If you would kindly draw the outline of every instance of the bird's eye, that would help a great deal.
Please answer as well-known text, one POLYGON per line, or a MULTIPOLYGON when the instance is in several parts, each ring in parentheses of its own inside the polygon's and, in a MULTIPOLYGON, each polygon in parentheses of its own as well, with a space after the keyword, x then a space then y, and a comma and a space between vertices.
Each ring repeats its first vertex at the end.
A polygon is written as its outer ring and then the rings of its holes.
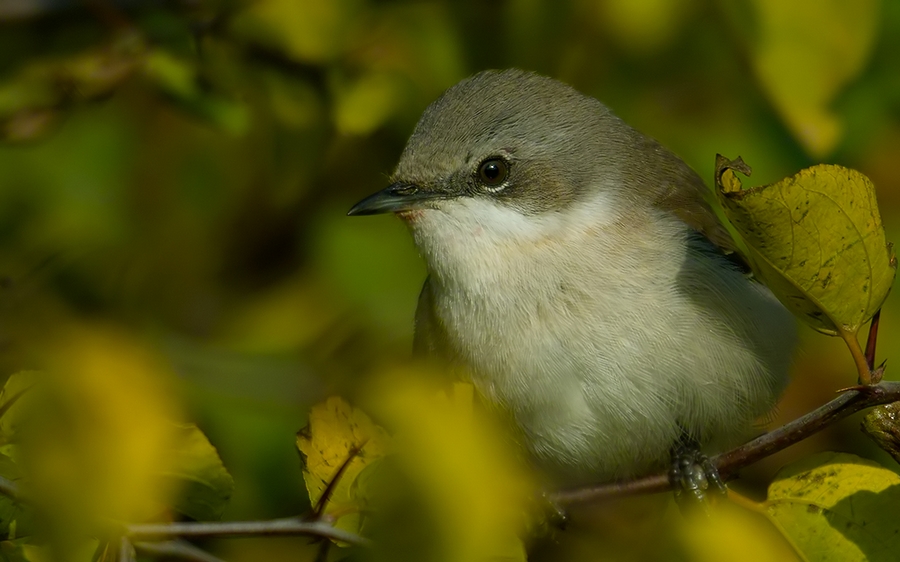
POLYGON ((481 163, 478 169, 478 178, 483 185, 489 188, 498 188, 505 182, 509 174, 509 166, 506 161, 500 158, 490 158, 481 163))

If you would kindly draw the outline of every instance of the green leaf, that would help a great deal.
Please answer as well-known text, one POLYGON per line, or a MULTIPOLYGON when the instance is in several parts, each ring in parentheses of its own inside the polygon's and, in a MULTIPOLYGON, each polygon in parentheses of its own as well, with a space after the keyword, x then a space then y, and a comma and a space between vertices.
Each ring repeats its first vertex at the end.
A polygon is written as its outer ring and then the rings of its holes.
POLYGON ((0 562, 39 562, 37 558, 26 556, 26 552, 24 546, 21 541, 12 541, 7 540, 0 542, 0 562))
POLYGON ((176 480, 182 487, 182 493, 172 507, 180 513, 199 521, 220 519, 233 491, 234 485, 233 479, 224 466, 216 450, 210 443, 205 435, 193 424, 177 424, 176 446, 172 450, 172 463, 163 476, 176 480))
POLYGON ((742 238, 749 251, 748 260, 755 273, 763 280, 786 307, 816 330, 831 335, 851 336, 879 310, 890 291, 896 272, 896 259, 886 239, 871 181, 859 172, 835 165, 818 165, 771 185, 742 189, 735 170, 749 175, 750 168, 739 159, 733 162, 719 155, 716 166, 717 193, 726 215, 742 238))
POLYGON ((765 507, 766 514, 782 531, 791 543, 811 562, 828 561, 851 562, 855 561, 882 562, 895 561, 900 550, 900 520, 897 516, 897 507, 900 503, 900 476, 872 462, 849 454, 823 453, 802 460, 784 468, 770 486, 765 507))
POLYGON ((177 57, 161 49, 157 49, 148 52, 145 58, 144 73, 163 93, 176 102, 185 110, 235 135, 240 135, 248 129, 250 116, 247 109, 239 103, 228 100, 205 87, 201 87, 201 83, 196 66, 190 62, 177 57))

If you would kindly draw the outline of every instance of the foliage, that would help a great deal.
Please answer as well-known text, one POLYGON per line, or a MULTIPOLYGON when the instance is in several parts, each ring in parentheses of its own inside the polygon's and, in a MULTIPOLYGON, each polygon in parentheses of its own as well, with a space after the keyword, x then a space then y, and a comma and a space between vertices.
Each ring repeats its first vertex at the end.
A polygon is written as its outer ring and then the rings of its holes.
MULTIPOLYGON (((465 387, 434 388, 429 367, 396 364, 408 351, 422 266, 401 226, 388 218, 346 222, 349 203, 381 187, 418 115, 443 89, 481 68, 520 66, 555 76, 604 101, 630 123, 670 146, 710 179, 713 153, 744 155, 767 186, 721 197, 762 278, 782 293, 832 319, 816 328, 842 333, 854 352, 857 373, 868 370, 856 333, 881 305, 894 277, 883 240, 897 240, 900 83, 895 63, 900 41, 900 5, 894 2, 731 0, 512 0, 502 3, 438 0, 113 0, 93 2, 19 0, 0 3, 0 363, 8 379, 0 401, 0 475, 18 485, 19 502, 0 495, 0 556, 10 560, 117 558, 123 526, 188 519, 264 519, 298 513, 376 538, 383 549, 329 549, 331 558, 470 559, 492 555, 539 560, 623 559, 740 560, 815 558, 826 537, 871 555, 879 541, 843 532, 827 514, 859 500, 890 498, 891 458, 858 438, 853 421, 805 443, 806 449, 764 461, 742 472, 749 495, 788 484, 799 474, 866 472, 861 481, 822 478, 822 490, 847 485, 821 509, 772 526, 767 511, 720 505, 712 523, 701 525, 641 504, 577 511, 567 531, 556 533, 517 454, 465 387), (750 233, 747 222, 789 224, 730 204, 780 194, 831 168, 817 168, 777 181, 821 160, 837 162, 866 174, 847 184, 827 182, 841 209, 872 197, 875 184, 882 215, 870 204, 854 218, 822 219, 820 199, 800 197, 786 212, 810 204, 806 231, 834 241, 854 231, 873 268, 824 270, 774 271, 759 259, 774 246, 750 233), (808 456, 775 479, 776 469, 815 450, 845 450, 882 462, 808 456), (304 483, 291 435, 306 423, 311 438, 297 440, 307 462, 304 483), (346 460, 349 464, 319 514, 314 513, 323 491, 346 460), (344 432, 348 419, 368 428, 366 443, 344 432), (382 515, 359 524, 351 518, 372 509, 382 515), (332 451, 315 465, 318 440, 332 451), (816 292, 815 281, 829 279, 827 296, 816 292), (523 545, 519 536, 549 535, 523 545)), ((792 386, 772 423, 802 415, 848 384, 851 362, 824 339, 807 331, 792 386)), ((204 541, 203 547, 230 560, 315 559, 323 546, 305 540, 204 541)), ((882 349, 899 349, 898 299, 887 299, 879 339, 882 349)), ((887 409, 867 427, 887 444, 897 430, 887 409)))
POLYGON ((900 538, 900 528, 896 519, 891 514, 900 494, 900 476, 877 464, 851 455, 830 453, 823 453, 785 467, 770 487, 764 507, 766 513, 808 560, 852 560, 887 561, 895 558, 900 538))

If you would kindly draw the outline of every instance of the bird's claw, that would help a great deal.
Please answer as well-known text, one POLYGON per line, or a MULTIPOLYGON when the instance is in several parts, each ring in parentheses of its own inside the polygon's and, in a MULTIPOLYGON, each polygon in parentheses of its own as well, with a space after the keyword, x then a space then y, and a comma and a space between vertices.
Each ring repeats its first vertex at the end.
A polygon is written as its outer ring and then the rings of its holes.
POLYGON ((707 491, 712 491, 718 495, 726 496, 727 490, 715 466, 705 454, 700 451, 697 443, 686 439, 672 450, 672 463, 670 467, 669 476, 672 483, 676 502, 683 512, 699 505, 705 506, 708 499, 707 491))

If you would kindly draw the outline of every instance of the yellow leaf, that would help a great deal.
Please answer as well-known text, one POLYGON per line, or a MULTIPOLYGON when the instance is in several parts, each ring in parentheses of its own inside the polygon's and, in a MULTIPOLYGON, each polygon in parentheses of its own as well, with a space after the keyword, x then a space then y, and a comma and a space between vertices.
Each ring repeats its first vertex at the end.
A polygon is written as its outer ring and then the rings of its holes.
POLYGON ((776 527, 760 514, 739 507, 731 502, 719 502, 708 517, 705 513, 699 517, 678 517, 676 525, 680 530, 679 534, 686 551, 687 559, 693 562, 717 562, 725 560, 732 562, 796 562, 800 559, 776 527))
POLYGON ((754 271, 789 309, 816 330, 830 335, 853 336, 880 308, 889 293, 896 271, 896 260, 885 237, 872 183, 860 172, 833 165, 818 165, 771 185, 742 189, 734 170, 749 173, 749 168, 739 160, 732 163, 719 155, 716 166, 717 192, 727 216, 746 244, 750 263, 754 271))
POLYGON ((338 131, 344 134, 364 135, 372 132, 388 118, 397 107, 397 101, 401 93, 398 80, 389 73, 379 72, 369 72, 354 82, 338 88, 335 94, 335 120, 338 131))
POLYGON ((842 88, 861 72, 872 50, 878 24, 878 0, 750 0, 754 10, 755 34, 748 42, 750 60, 758 80, 784 121, 810 155, 821 157, 831 152, 841 136, 841 123, 829 107, 842 88))
POLYGON ((426 373, 419 369, 399 369, 384 376, 369 394, 373 400, 373 405, 394 430, 397 459, 428 510, 428 519, 439 525, 436 549, 444 560, 475 561, 483 560, 526 561, 526 554, 522 540, 536 507, 537 487, 509 436, 475 407, 473 385, 458 382, 448 392, 440 391, 426 382, 426 373))
POLYGON ((346 43, 352 38, 352 31, 362 11, 361 0, 254 0, 229 23, 236 34, 299 61, 315 63, 325 62, 334 58, 346 47, 346 43))
POLYGON ((811 562, 825 561, 862 562, 896 561, 900 546, 900 520, 897 516, 897 507, 900 503, 900 476, 872 462, 849 454, 823 453, 802 460, 784 468, 770 486, 766 503, 766 513, 798 550, 811 562))
POLYGON ((338 475, 338 471, 352 457, 334 487, 324 513, 337 519, 336 527, 355 533, 360 532, 361 520, 360 515, 362 490, 355 485, 358 477, 364 469, 385 455, 387 448, 388 437, 385 431, 373 423, 365 413, 351 406, 340 397, 332 397, 313 407, 310 413, 308 425, 298 433, 296 444, 303 457, 304 463, 303 475, 312 505, 317 504, 328 486, 338 475))
POLYGON ((588 6, 595 9, 597 22, 604 26, 605 34, 629 50, 642 54, 657 52, 671 43, 686 20, 694 2, 690 0, 607 0, 603 2, 584 2, 588 6))
POLYGON ((54 342, 47 354, 47 371, 33 378, 37 384, 16 406, 26 408, 22 415, 27 424, 27 438, 17 439, 15 457, 26 477, 21 483, 30 495, 67 528, 96 526, 96 518, 138 521, 160 516, 175 490, 159 476, 172 461, 173 419, 177 419, 178 408, 167 381, 169 373, 158 359, 131 339, 115 330, 79 325, 54 342))

